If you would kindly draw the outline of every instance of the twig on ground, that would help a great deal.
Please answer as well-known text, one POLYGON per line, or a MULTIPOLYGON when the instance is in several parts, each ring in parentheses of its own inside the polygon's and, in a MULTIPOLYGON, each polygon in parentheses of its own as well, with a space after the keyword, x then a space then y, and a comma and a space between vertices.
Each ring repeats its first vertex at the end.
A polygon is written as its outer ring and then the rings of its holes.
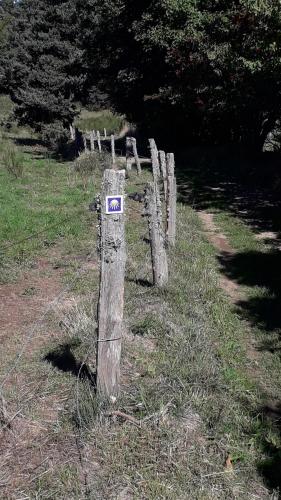
POLYGON ((126 420, 139 427, 141 426, 141 421, 136 419, 136 418, 121 411, 117 410, 106 414, 106 416, 110 417, 114 417, 114 416, 122 418, 126 420))

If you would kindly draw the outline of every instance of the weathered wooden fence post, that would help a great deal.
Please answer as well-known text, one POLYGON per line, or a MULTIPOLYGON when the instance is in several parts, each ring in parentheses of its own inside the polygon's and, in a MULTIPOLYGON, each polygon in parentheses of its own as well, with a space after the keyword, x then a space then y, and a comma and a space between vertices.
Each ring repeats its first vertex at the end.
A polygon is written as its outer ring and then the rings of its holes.
POLYGON ((94 152, 95 150, 95 142, 94 131, 91 131, 90 134, 90 139, 91 151, 94 152))
POLYGON ((130 154, 130 150, 131 142, 129 137, 126 137, 126 170, 128 174, 131 170, 130 154))
POLYGON ((105 127, 104 129, 104 137, 106 140, 107 136, 107 131, 105 127))
POLYGON ((138 154, 137 147, 137 143, 136 138, 132 138, 134 137, 130 138, 134 156, 137 169, 138 175, 140 175, 142 171, 141 166, 140 160, 138 154))
POLYGON ((114 165, 116 160, 115 149, 115 136, 113 135, 111 135, 111 145, 112 161, 113 165, 114 165))
POLYGON ((75 129, 71 124, 70 126, 70 132, 71 140, 75 141, 75 129))
POLYGON ((175 154, 171 153, 167 155, 167 216, 167 243, 172 246, 175 246, 176 238, 176 223, 177 201, 177 186, 175 174, 175 164, 174 155, 175 154))
POLYGON ((100 280, 100 290, 98 312, 98 337, 97 360, 97 390, 102 398, 109 399, 116 396, 119 390, 120 367, 123 326, 124 292, 125 267, 126 257, 125 232, 125 216, 123 212, 123 199, 125 184, 125 170, 119 171, 111 169, 105 171, 103 181, 100 222, 100 249, 101 257, 100 280))
POLYGON ((150 150, 151 150, 152 165, 154 180, 158 182, 160 175, 159 156, 157 147, 154 139, 149 139, 150 150))
POLYGON ((100 154, 102 151, 101 142, 101 138, 100 133, 101 132, 97 131, 97 139, 98 147, 100 154))
POLYGON ((77 156, 79 155, 82 148, 83 147, 82 134, 77 127, 76 129, 75 127, 75 152, 77 156))
POLYGON ((151 246, 152 265, 154 286, 164 287, 168 282, 168 265, 165 242, 164 232, 162 226, 162 221, 161 202, 157 194, 157 182, 147 184, 145 192, 145 199, 146 215, 148 216, 149 234, 151 246))
POLYGON ((84 150, 86 154, 88 152, 87 141, 86 136, 84 133, 83 138, 84 150))
POLYGON ((167 170, 166 155, 164 151, 159 151, 160 163, 162 178, 163 178, 164 196, 165 202, 167 202, 167 170))

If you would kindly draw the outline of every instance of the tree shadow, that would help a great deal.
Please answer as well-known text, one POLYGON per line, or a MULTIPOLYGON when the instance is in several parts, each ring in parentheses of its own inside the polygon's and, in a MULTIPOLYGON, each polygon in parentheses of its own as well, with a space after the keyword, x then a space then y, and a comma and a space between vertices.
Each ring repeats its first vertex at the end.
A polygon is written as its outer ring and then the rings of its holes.
MULTIPOLYGON (((281 251, 273 251, 266 253, 255 251, 244 252, 236 254, 222 254, 218 258, 222 272, 229 278, 240 284, 250 287, 260 287, 256 291, 252 293, 248 299, 239 301, 238 306, 240 313, 245 318, 253 324, 261 327, 268 332, 278 332, 281 336, 281 251)), ((270 348, 271 352, 273 347, 266 343, 265 348, 270 348)))
MULTIPOLYGON (((281 159, 280 154, 270 153, 255 153, 229 148, 206 148, 202 151, 198 148, 188 151, 178 151, 176 155, 178 188, 180 201, 193 206, 198 210, 225 210, 241 219, 253 229, 255 233, 268 232, 276 232, 275 238, 281 242, 281 177, 280 173, 281 159)), ((271 243, 271 239, 266 240, 265 234, 265 242, 271 243)))
POLYGON ((44 356, 43 360, 49 362, 53 366, 59 370, 65 373, 70 373, 76 377, 86 380, 90 382, 92 386, 96 387, 96 373, 92 372, 88 365, 77 360, 72 351, 72 350, 78 344, 70 343, 60 345, 53 350, 48 353, 44 356))
POLYGON ((152 288, 154 286, 153 283, 145 279, 131 278, 126 278, 126 281, 130 283, 134 283, 142 287, 148 288, 152 288))
MULTIPOLYGON (((263 477, 267 486, 270 488, 278 491, 278 498, 281 499, 281 449, 264 437, 261 444, 266 458, 258 464, 258 471, 263 477)), ((275 434, 280 437, 281 435, 281 403, 272 403, 264 406, 260 411, 260 420, 263 427, 269 429, 275 434)))

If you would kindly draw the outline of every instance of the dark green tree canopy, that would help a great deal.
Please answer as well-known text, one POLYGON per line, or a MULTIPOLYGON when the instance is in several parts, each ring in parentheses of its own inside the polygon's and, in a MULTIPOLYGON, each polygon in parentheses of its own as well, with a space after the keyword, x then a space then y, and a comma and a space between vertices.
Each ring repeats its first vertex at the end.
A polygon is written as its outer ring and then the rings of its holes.
POLYGON ((260 147, 273 124, 280 115, 281 93, 281 6, 278 0, 215 0, 163 0, 145 1, 137 4, 131 0, 117 0, 113 2, 102 2, 97 0, 98 9, 103 8, 98 28, 89 32, 90 44, 99 47, 101 38, 105 49, 103 64, 98 66, 103 85, 107 85, 116 107, 138 121, 144 120, 158 127, 166 126, 169 130, 169 123, 176 124, 177 134, 182 130, 186 136, 217 142, 242 142, 260 147), (110 16, 115 7, 114 17, 110 16))
POLYGON ((77 14, 75 2, 62 0, 51 0, 47 2, 43 0, 22 0, 17 6, 9 37, 9 58, 6 70, 8 74, 11 97, 16 104, 15 113, 20 124, 27 124, 32 126, 35 130, 52 134, 52 130, 64 129, 72 122, 75 112, 73 101, 83 87, 85 77, 83 67, 83 52, 80 47, 77 33, 78 25, 77 14))
POLYGON ((6 77, 6 73, 5 69, 7 64, 6 60, 6 56, 8 48, 8 39, 10 23, 12 22, 14 9, 14 4, 13 0, 0 0, 0 92, 8 92, 8 82, 6 77))
POLYGON ((236 142, 260 148, 268 132, 280 117, 281 97, 281 5, 279 0, 145 0, 139 2, 133 0, 23 0, 15 6, 15 17, 10 30, 8 54, 5 71, 12 97, 16 104, 16 115, 20 123, 27 123, 37 130, 55 125, 65 127, 72 121, 75 111, 72 101, 79 99, 86 104, 90 96, 98 99, 107 93, 116 109, 127 114, 131 120, 149 125, 160 133, 161 129, 171 137, 175 134, 187 141, 207 141, 213 143, 236 142))

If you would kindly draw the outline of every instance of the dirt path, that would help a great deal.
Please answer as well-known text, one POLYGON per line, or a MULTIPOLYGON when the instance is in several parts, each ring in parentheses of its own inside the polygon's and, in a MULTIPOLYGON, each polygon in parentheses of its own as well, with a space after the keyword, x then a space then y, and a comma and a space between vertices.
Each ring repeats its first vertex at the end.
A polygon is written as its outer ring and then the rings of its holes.
MULTIPOLYGON (((200 219, 203 223, 206 234, 209 241, 219 252, 225 259, 232 257, 235 253, 234 249, 230 245, 227 238, 224 234, 220 232, 214 222, 214 214, 204 211, 199 211, 198 215, 200 219)), ((238 283, 223 275, 220 275, 220 281, 219 279, 220 286, 227 294, 233 303, 237 303, 243 298, 243 293, 238 283)))
MULTIPOLYGON (((67 308, 73 299, 72 291, 68 290, 60 295, 66 287, 62 280, 62 269, 56 269, 52 263, 54 255, 50 255, 49 258, 39 259, 33 269, 25 272, 18 282, 0 286, 0 306, 1 372, 0 389, 4 379, 3 393, 7 401, 5 411, 0 406, 0 418, 2 413, 0 420, 0 498, 28 498, 22 495, 30 492, 41 476, 52 475, 52 471, 58 469, 62 471, 69 467, 79 468, 80 460, 76 437, 73 433, 66 435, 56 432, 56 426, 64 411, 65 403, 69 398, 69 385, 62 380, 59 391, 54 388, 52 370, 42 358, 42 354, 46 348, 59 342, 61 333, 58 322, 50 321, 50 316, 43 317, 48 306, 60 296, 57 308, 67 308)), ((78 470, 78 475, 83 475, 83 470, 78 470)), ((89 266, 88 262, 80 266, 89 266)))
MULTIPOLYGON (((265 374, 263 363, 263 355, 259 348, 256 340, 253 336, 251 326, 247 320, 243 319, 245 326, 245 343, 248 361, 247 371, 252 380, 254 380, 260 389, 263 396, 265 408, 267 408, 268 414, 273 415, 276 419, 276 408, 280 406, 279 399, 279 395, 274 389, 268 378, 268 373, 265 374)), ((236 253, 230 245, 226 236, 220 232, 214 221, 214 214, 206 211, 197 211, 198 215, 203 224, 206 235, 209 241, 215 248, 218 252, 218 256, 226 260, 233 257, 236 253)), ((222 289, 228 296, 232 303, 239 307, 239 302, 247 299, 245 292, 237 282, 221 274, 219 280, 219 284, 222 289)), ((263 238, 269 236, 266 234, 262 234, 263 238)))

